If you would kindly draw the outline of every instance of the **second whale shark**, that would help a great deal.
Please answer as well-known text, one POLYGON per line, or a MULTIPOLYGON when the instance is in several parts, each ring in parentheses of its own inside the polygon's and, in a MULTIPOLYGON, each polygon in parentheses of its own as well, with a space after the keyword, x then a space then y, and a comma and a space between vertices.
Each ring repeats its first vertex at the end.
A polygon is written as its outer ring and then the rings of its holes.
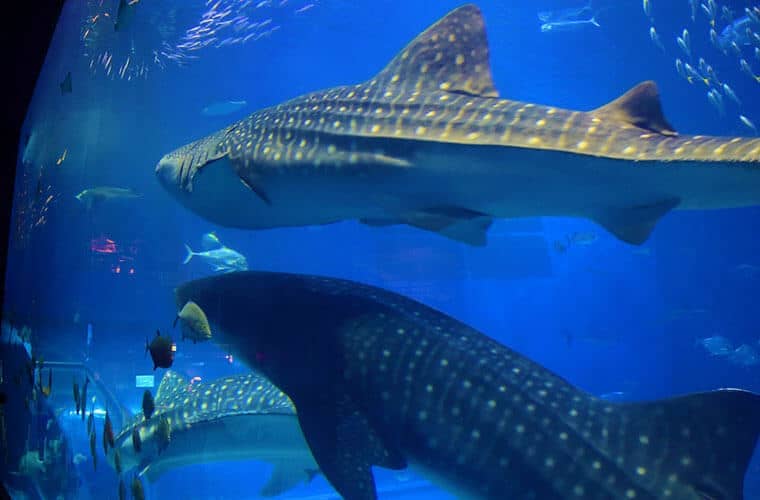
POLYGON ((579 111, 500 98, 492 78, 484 19, 476 5, 465 5, 448 14, 409 43, 386 67, 367 82, 313 92, 255 113, 221 130, 163 156, 155 170, 160 181, 183 205, 212 222, 225 226, 255 229, 322 224, 355 219, 372 226, 407 224, 474 245, 485 245, 486 233, 494 218, 572 216, 592 219, 623 241, 641 245, 649 236, 658 220, 671 209, 713 209, 760 204, 760 139, 678 134, 665 118, 655 83, 643 82, 611 102, 590 111, 579 111))
MULTIPOLYGON (((225 377, 206 383, 191 383, 175 372, 169 370, 162 379, 155 399, 156 413, 146 420, 141 412, 122 428, 116 437, 114 449, 118 451, 122 469, 135 469, 151 483, 170 470, 184 466, 215 461, 258 460, 274 465, 272 475, 259 493, 264 497, 278 495, 314 477, 318 469, 300 430, 294 408, 289 398, 263 377, 254 373, 225 377), (139 447, 134 444, 134 433, 138 436, 139 447)), ((114 466, 114 452, 108 454, 108 461, 114 466)))
POLYGON ((760 395, 738 390, 722 390, 646 402, 616 403, 593 397, 544 368, 472 328, 440 312, 396 293, 346 280, 306 275, 248 271, 225 274, 184 283, 174 291, 178 308, 190 299, 202 306, 219 335, 215 339, 230 345, 230 352, 268 378, 289 396, 296 408, 300 426, 321 471, 340 494, 348 500, 376 499, 372 465, 399 470, 409 465, 461 498, 541 500, 578 499, 642 499, 716 500, 741 499, 745 473, 760 433, 760 395))

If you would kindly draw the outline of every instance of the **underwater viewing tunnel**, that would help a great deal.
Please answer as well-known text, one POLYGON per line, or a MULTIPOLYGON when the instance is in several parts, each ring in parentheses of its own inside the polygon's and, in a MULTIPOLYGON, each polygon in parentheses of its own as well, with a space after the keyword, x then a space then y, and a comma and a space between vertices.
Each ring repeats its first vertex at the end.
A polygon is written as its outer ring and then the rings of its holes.
POLYGON ((760 284, 760 134, 760 4, 744 0, 480 2, 400 0, 62 0, 38 70, 18 43, 15 79, 29 68, 37 82, 15 97, 23 119, 9 148, 7 249, 3 249, 0 379, 0 499, 235 499, 267 497, 299 499, 760 499, 760 337, 754 312, 760 284))

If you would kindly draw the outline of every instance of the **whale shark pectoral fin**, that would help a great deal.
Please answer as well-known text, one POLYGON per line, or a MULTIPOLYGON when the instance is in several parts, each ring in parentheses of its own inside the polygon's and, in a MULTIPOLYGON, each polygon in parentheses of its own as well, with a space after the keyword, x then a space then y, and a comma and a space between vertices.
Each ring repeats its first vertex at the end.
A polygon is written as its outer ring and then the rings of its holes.
POLYGON ((396 217, 359 219, 361 223, 371 226, 381 227, 389 225, 406 224, 421 229, 437 233, 450 239, 475 246, 484 246, 486 242, 486 235, 493 221, 491 217, 482 213, 458 207, 445 206, 432 208, 413 212, 396 217))
POLYGON ((344 394, 335 401, 321 401, 309 404, 296 404, 298 418, 303 433, 311 451, 324 476, 342 497, 359 500, 376 498, 375 483, 371 467, 375 465, 396 470, 406 468, 406 460, 390 438, 383 439, 348 395, 344 394))
POLYGON ((264 202, 271 207, 272 203, 271 200, 263 189, 250 179, 240 177, 240 181, 244 186, 250 190, 255 194, 264 202))
POLYGON ((645 81, 635 86, 616 99, 590 112, 595 115, 608 116, 616 120, 633 125, 639 128, 664 135, 673 136, 678 135, 676 131, 664 116, 657 86, 653 81, 645 81))
POLYGON ((274 463, 274 468, 268 480, 259 493, 263 497, 269 497, 278 496, 292 489, 302 482, 310 482, 313 477, 309 471, 303 468, 303 464, 292 460, 278 461, 274 463))
POLYGON ((660 218, 673 209, 681 202, 679 198, 670 198, 655 203, 631 207, 607 209, 590 217, 605 229, 624 242, 636 245, 644 243, 649 237, 660 218))

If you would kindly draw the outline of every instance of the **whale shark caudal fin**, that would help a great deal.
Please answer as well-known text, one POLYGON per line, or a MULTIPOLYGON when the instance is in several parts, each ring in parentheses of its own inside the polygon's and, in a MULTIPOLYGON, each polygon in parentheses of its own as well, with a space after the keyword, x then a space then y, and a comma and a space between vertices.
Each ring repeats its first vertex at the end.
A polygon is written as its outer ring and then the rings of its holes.
MULTIPOLYGON (((669 477, 706 500, 729 500, 742 498, 744 476, 760 433, 760 396, 741 390, 728 389, 643 403, 607 403, 612 410, 594 418, 594 427, 609 429, 609 438, 592 442, 602 453, 623 466, 635 463, 644 487, 650 491, 666 485, 669 477)), ((322 400, 296 404, 300 424, 313 455, 327 479, 345 498, 372 499, 375 488, 371 465, 398 470, 406 467, 406 460, 390 435, 381 435, 382 425, 375 426, 348 394, 339 395, 334 389, 329 389, 336 401, 322 400)))
POLYGON ((195 254, 189 245, 185 244, 186 254, 186 255, 183 261, 183 264, 187 264, 192 258, 195 254))
POLYGON ((694 394, 646 403, 623 403, 621 410, 623 420, 620 425, 626 438, 617 442, 619 449, 615 451, 639 460, 637 450, 643 450, 641 459, 650 464, 651 473, 665 477, 676 473, 681 482, 690 484, 702 498, 712 500, 743 499, 743 479, 760 434, 760 396, 746 391, 731 389, 694 394), (663 443, 656 448, 647 449, 647 443, 663 443))

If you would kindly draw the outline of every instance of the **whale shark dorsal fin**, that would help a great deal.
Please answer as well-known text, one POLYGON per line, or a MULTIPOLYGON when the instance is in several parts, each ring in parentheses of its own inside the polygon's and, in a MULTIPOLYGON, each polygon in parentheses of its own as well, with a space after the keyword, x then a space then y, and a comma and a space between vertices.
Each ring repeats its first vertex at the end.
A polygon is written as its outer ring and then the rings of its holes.
POLYGON ((394 87, 406 92, 424 90, 439 90, 483 97, 499 97, 493 82, 489 59, 489 49, 484 20, 481 11, 475 5, 467 4, 454 10, 424 31, 411 42, 373 79, 367 83, 371 86, 377 85, 392 92, 394 87))
POLYGON ((646 130, 664 135, 674 136, 678 134, 664 116, 657 86, 654 81, 644 81, 635 86, 619 97, 603 106, 590 112, 595 115, 605 115, 646 130))
POLYGON ((168 406, 171 401, 180 396, 186 397, 188 383, 186 379, 174 371, 168 370, 165 374, 160 383, 158 388, 154 402, 156 407, 168 406))

